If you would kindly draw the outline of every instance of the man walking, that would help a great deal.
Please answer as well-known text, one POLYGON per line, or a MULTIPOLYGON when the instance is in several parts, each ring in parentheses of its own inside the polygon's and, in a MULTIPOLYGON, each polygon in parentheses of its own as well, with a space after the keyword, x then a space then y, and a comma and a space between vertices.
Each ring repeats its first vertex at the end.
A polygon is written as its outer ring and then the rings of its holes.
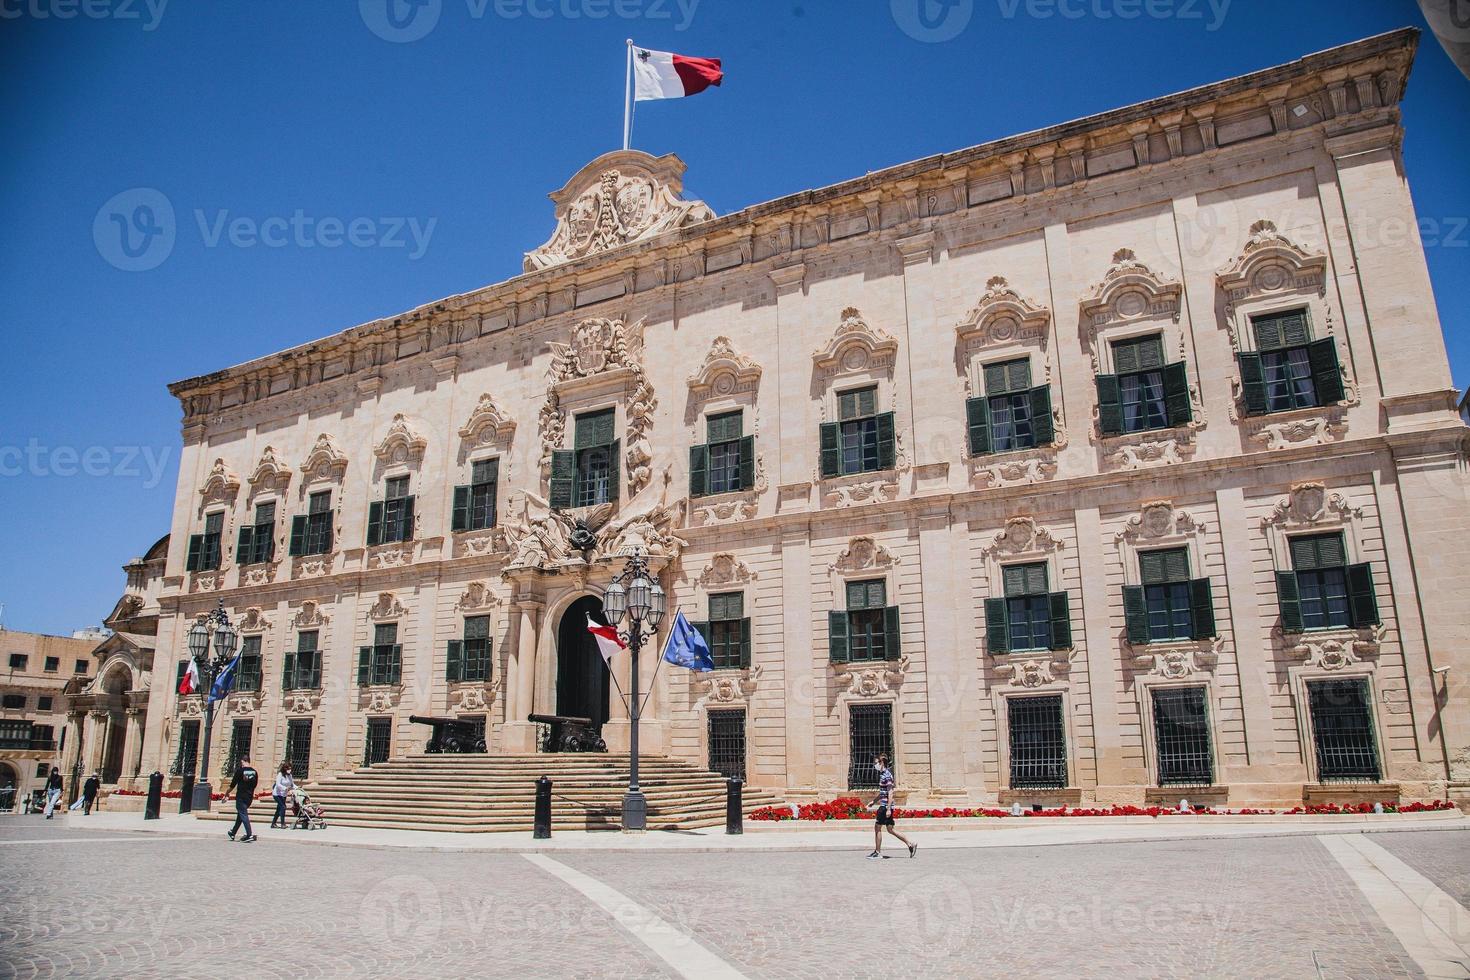
POLYGON ((242 754, 233 779, 225 794, 226 798, 234 791, 237 817, 232 828, 227 835, 231 841, 236 840, 236 834, 243 824, 245 835, 240 842, 254 842, 258 838, 253 834, 249 814, 249 808, 253 800, 258 781, 258 773, 251 763, 247 754, 242 754))
POLYGON ((46 820, 52 819, 55 809, 60 802, 63 785, 62 777, 58 767, 53 766, 46 785, 46 804, 44 810, 46 820))
POLYGON ((83 810, 84 815, 90 815, 91 810, 96 802, 100 787, 99 773, 93 772, 84 783, 83 792, 84 805, 83 810))
POLYGON ((893 798, 895 780, 889 766, 889 760, 887 754, 878 754, 873 763, 879 778, 879 793, 869 805, 876 806, 874 833, 875 846, 873 852, 868 855, 868 859, 881 859, 882 836, 884 829, 907 846, 910 858, 916 856, 917 844, 911 842, 895 829, 893 798))

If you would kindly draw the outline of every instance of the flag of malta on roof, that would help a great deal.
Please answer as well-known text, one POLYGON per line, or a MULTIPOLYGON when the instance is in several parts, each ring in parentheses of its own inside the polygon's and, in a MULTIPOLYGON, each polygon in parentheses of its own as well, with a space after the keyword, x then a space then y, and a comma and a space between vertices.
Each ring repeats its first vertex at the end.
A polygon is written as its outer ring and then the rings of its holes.
POLYGON ((635 82, 635 101, 676 98, 698 94, 711 86, 720 86, 723 76, 720 60, 692 57, 635 47, 633 54, 635 82))

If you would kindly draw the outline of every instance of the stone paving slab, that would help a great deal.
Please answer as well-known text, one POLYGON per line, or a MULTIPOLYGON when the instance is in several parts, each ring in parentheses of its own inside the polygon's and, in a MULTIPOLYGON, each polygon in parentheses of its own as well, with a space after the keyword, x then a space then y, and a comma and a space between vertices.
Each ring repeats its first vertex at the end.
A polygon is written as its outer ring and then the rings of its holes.
POLYGON ((1470 909, 1470 833, 1459 833, 1447 840, 1435 834, 1420 832, 1406 832, 1401 834, 1373 835, 1373 841, 1404 861, 1462 905, 1470 909))

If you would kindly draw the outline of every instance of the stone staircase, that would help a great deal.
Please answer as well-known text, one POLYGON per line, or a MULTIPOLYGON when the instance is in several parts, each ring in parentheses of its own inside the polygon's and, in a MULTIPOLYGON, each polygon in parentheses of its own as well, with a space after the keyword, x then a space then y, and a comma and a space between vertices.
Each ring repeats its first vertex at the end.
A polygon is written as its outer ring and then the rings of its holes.
MULTIPOLYGON (((552 830, 614 830, 620 828, 621 802, 628 782, 628 756, 601 753, 510 755, 412 755, 302 784, 312 800, 324 807, 329 826, 462 832, 527 831, 533 830, 535 782, 543 774, 552 780, 552 830)), ((725 777, 683 761, 661 756, 640 756, 640 785, 648 800, 648 829, 686 829, 722 825, 725 818, 725 777)), ((780 802, 772 794, 747 786, 742 796, 744 812, 780 802)), ((253 803, 251 819, 268 825, 275 806, 269 798, 253 803)), ((234 820, 233 803, 216 803, 213 811, 200 819, 234 820)), ((262 770, 262 791, 268 790, 270 774, 262 770)))

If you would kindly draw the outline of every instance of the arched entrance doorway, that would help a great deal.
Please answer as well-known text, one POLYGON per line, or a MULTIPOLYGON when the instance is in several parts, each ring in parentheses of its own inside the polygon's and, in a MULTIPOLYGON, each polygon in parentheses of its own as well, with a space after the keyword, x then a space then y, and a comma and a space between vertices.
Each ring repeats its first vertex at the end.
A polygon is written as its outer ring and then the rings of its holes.
POLYGON ((591 719, 594 731, 599 731, 609 716, 610 675, 593 636, 586 628, 589 615, 595 622, 605 623, 601 599, 595 596, 584 596, 573 603, 562 615, 557 630, 557 671, 555 713, 561 716, 591 719))
POLYGON ((103 783, 116 784, 122 774, 127 731, 121 706, 132 684, 131 672, 121 665, 106 673, 102 686, 103 693, 107 695, 108 711, 105 721, 99 726, 98 737, 102 739, 102 750, 100 756, 100 776, 103 783))

